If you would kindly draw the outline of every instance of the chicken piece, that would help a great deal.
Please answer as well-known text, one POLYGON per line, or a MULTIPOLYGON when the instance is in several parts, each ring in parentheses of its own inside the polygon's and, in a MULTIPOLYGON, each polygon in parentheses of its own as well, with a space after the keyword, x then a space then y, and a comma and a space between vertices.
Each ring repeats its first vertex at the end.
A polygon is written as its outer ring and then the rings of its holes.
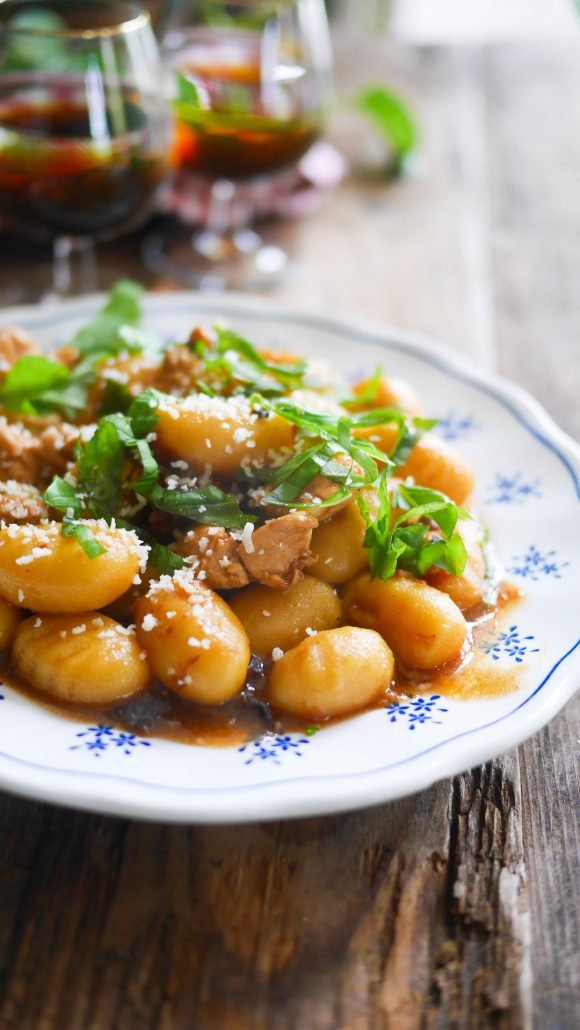
POLYGON ((198 326, 191 331, 189 339, 189 343, 194 345, 198 343, 202 343, 210 349, 214 347, 214 339, 210 331, 204 327, 198 326))
POLYGON ((78 363, 80 356, 79 351, 71 345, 64 345, 57 349, 53 355, 55 359, 71 369, 78 363))
POLYGON ((156 387, 163 392, 180 395, 185 395, 196 389, 196 381, 202 374, 204 370, 204 362, 184 345, 176 345, 169 348, 166 352, 155 383, 156 387))
POLYGON ((37 476, 38 460, 40 449, 39 439, 19 423, 9 424, 5 418, 1 416, 0 421, 0 480, 12 480, 27 483, 34 482, 37 476))
POLYGON ((252 578, 267 586, 277 589, 285 589, 298 581, 302 575, 302 569, 312 563, 314 559, 310 551, 311 536, 318 523, 312 515, 302 512, 294 512, 275 519, 254 531, 249 542, 241 542, 239 556, 252 578))
MULTIPOLYGON (((341 489, 341 485, 323 475, 318 475, 308 483, 306 488, 300 496, 299 501, 303 503, 312 503, 313 507, 310 513, 318 523, 330 518, 343 508, 350 501, 350 497, 334 505, 320 507, 321 502, 326 501, 332 497, 341 489)), ((338 453, 333 456, 333 460, 348 469, 352 468, 353 474, 359 477, 363 477, 363 470, 348 454, 338 453)))
POLYGON ((11 479, 0 483, 0 520, 7 523, 38 523, 49 515, 48 509, 40 493, 34 486, 11 479))
POLYGON ((41 475, 45 475, 64 472, 69 464, 73 460, 75 446, 81 434, 79 427, 65 422, 56 425, 52 425, 43 430, 38 439, 40 444, 39 459, 39 469, 41 475))
POLYGON ((223 527, 199 525, 184 536, 174 547, 175 552, 186 559, 195 558, 199 563, 195 569, 205 572, 205 583, 214 590, 239 589, 249 584, 250 578, 246 569, 240 559, 240 542, 233 537, 223 527))
MULTIPOLYGON (((21 422, 10 423, 5 417, 0 417, 0 481, 12 480, 44 486, 49 483, 55 473, 63 473, 74 456, 74 448, 82 429, 68 423, 50 424, 36 434, 21 422)), ((85 436, 87 430, 93 427, 83 427, 81 435, 85 436)))
POLYGON ((28 354, 40 354, 40 348, 36 341, 23 330, 16 327, 4 327, 0 329, 0 374, 6 374, 19 358, 28 354))

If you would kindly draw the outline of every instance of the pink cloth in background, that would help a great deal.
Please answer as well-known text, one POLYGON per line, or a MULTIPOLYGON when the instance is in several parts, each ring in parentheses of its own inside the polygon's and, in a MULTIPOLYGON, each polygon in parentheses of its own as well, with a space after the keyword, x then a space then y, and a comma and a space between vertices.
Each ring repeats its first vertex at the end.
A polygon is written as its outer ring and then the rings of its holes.
MULTIPOLYGON (((258 218, 273 216, 285 218, 299 218, 315 212, 325 196, 337 187, 347 171, 346 161, 334 147, 325 141, 319 141, 312 146, 296 166, 275 176, 257 180, 237 183, 232 222, 243 224, 258 218)), ((188 170, 179 170, 164 205, 166 210, 177 215, 184 221, 191 224, 203 224, 207 217, 211 185, 208 180, 188 170)))

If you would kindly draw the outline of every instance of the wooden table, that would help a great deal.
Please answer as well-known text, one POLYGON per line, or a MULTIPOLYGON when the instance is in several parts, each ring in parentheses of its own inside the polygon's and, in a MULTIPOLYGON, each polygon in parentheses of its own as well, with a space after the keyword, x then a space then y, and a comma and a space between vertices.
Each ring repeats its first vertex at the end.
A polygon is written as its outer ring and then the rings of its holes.
MULTIPOLYGON (((403 801, 334 817, 236 827, 174 828, 77 813, 4 795, 0 809, 0 936, 2 983, 0 1026, 20 1030, 110 1028, 322 1030, 491 1027, 571 1030, 580 1024, 578 704, 573 702, 547 728, 514 752, 403 801)), ((387 50, 375 68, 413 97, 424 127, 423 153, 415 175, 393 185, 347 182, 315 219, 287 228, 302 257, 302 275, 276 292, 279 301, 333 312, 342 308, 433 333, 532 390, 568 432, 580 431, 580 185, 580 43, 567 45, 525 45, 461 50, 387 50)), ((11 246, 2 253, 2 289, 31 277, 36 254, 11 246)), ((138 269, 134 240, 103 249, 103 278, 138 269)), ((370 60, 358 63, 360 77, 373 75, 370 60)))

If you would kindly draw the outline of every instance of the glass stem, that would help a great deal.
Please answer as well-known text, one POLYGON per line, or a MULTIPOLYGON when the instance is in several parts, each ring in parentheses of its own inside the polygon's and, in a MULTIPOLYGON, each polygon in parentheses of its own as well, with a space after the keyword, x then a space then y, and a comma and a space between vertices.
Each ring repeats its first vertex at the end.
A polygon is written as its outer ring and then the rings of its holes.
POLYGON ((207 230, 217 236, 223 238, 231 232, 232 226, 233 205, 236 191, 234 183, 226 179, 218 179, 212 183, 206 226, 207 230))
POLYGON ((194 249, 208 261, 218 263, 228 259, 231 255, 234 208, 234 202, 236 190, 235 185, 228 180, 217 180, 212 184, 205 225, 193 238, 194 249))
POLYGON ((53 290, 59 296, 68 296, 95 291, 97 287, 97 268, 96 251, 94 241, 91 237, 84 237, 60 236, 53 242, 53 290))

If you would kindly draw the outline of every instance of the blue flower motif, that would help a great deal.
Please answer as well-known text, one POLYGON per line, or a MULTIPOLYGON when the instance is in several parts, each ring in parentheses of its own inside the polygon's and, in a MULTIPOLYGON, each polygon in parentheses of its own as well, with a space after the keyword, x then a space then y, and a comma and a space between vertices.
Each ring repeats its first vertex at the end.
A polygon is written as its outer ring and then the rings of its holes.
POLYGON ((243 764, 249 765, 256 760, 271 760, 273 764, 280 765, 280 753, 285 752, 291 752, 297 757, 302 757, 303 753, 300 749, 301 746, 310 744, 311 740, 304 738, 295 738, 290 735, 266 735, 238 748, 239 753, 247 752, 248 756, 243 764))
POLYGON ((447 441, 454 441, 468 437, 472 432, 479 431, 483 428, 471 414, 462 416, 450 410, 444 416, 440 417, 435 430, 447 441))
POLYGON ((124 755, 131 755, 138 746, 151 747, 151 742, 138 738, 134 734, 116 730, 112 725, 98 724, 76 734, 82 742, 71 746, 70 750, 85 749, 92 752, 97 758, 110 747, 121 750, 124 755))
POLYGON ((523 556, 515 556, 511 559, 514 564, 508 567, 507 572, 535 581, 542 577, 560 579, 562 578, 562 570, 570 565, 569 561, 562 562, 556 560, 557 551, 552 550, 542 553, 535 545, 531 545, 523 556))
POLYGON ((440 695, 434 694, 429 698, 417 697, 404 704, 397 704, 386 706, 386 713, 391 723, 395 723, 399 721, 407 721, 409 730, 413 731, 418 726, 430 721, 435 724, 441 724, 441 720, 434 718, 433 712, 447 713, 448 709, 437 704, 441 699, 440 695))
POLYGON ((482 642, 482 648, 486 654, 490 654, 493 660, 498 661, 502 655, 515 659, 516 663, 521 663, 526 655, 538 652, 539 648, 529 646, 535 639, 533 634, 522 636, 517 626, 512 624, 508 630, 500 633, 494 637, 482 642))
POLYGON ((538 498, 542 496, 540 488, 540 480, 526 480, 521 472, 517 472, 512 475, 506 475, 496 472, 494 483, 489 486, 486 501, 491 504, 521 504, 530 498, 538 498))

